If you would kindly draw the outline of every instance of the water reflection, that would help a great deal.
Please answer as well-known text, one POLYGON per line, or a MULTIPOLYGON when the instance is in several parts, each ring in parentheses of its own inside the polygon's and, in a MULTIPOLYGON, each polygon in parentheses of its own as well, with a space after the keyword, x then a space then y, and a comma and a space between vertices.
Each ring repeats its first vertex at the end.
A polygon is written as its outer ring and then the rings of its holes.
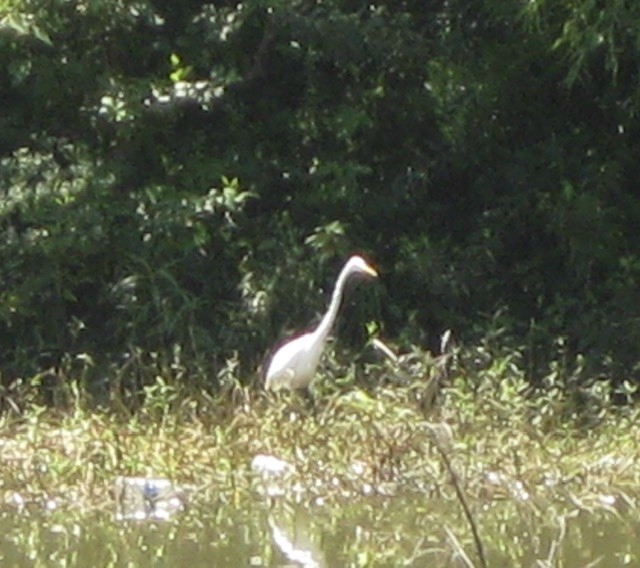
MULTIPOLYGON (((165 521, 115 521, 111 509, 90 513, 59 508, 52 511, 13 507, 0 510, 0 566, 187 566, 194 568, 215 566, 308 567, 363 566, 460 566, 460 557, 452 548, 444 527, 448 528, 466 554, 476 562, 472 538, 456 501, 429 500, 413 495, 388 499, 360 499, 332 507, 293 505, 277 501, 270 506, 261 498, 251 502, 247 496, 238 501, 192 502, 189 508, 165 521)), ((506 501, 473 508, 490 566, 557 566, 579 568, 599 560, 599 566, 640 566, 640 520, 635 510, 590 514, 550 504, 547 508, 538 508, 530 502, 525 507, 506 501)))
POLYGON ((284 504, 276 504, 269 513, 268 524, 274 544, 289 562, 295 562, 305 568, 322 568, 326 566, 325 558, 321 548, 320 535, 314 531, 309 511, 299 506, 288 506, 284 504))

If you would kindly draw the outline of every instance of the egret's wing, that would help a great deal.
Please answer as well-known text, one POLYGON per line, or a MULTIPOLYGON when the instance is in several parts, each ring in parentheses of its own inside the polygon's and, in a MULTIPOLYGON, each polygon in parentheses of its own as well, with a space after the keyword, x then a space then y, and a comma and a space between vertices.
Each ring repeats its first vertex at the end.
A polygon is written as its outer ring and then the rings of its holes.
POLYGON ((312 349, 314 336, 308 333, 298 337, 287 343, 277 350, 272 359, 267 372, 265 385, 267 389, 275 389, 283 387, 290 388, 299 388, 312 377, 317 362, 316 351, 312 349))

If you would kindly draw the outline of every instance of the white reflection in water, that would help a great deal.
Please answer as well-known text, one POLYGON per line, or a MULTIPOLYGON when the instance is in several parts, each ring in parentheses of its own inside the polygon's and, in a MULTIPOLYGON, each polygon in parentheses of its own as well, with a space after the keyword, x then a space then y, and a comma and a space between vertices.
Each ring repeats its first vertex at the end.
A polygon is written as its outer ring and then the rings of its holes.
POLYGON ((319 543, 319 537, 311 523, 309 514, 305 509, 299 508, 294 509, 282 506, 278 511, 274 511, 270 514, 268 522, 274 544, 289 561, 297 563, 305 568, 322 568, 326 566, 325 558, 319 543))

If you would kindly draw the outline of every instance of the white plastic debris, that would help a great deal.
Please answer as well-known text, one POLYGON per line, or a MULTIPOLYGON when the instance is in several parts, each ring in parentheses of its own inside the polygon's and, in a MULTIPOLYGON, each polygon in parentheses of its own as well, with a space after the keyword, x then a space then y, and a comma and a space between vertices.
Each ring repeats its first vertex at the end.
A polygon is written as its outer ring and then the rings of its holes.
POLYGON ((260 477, 262 484, 262 490, 266 496, 273 497, 281 496, 285 494, 286 483, 295 472, 295 467, 288 462, 277 457, 265 454, 258 454, 251 460, 251 470, 260 477))
POLYGON ((115 496, 117 505, 116 520, 167 520, 172 516, 185 508, 186 501, 184 491, 174 486, 169 480, 160 478, 128 477, 116 477, 115 484, 115 496))
POLYGON ((289 473, 293 473, 296 469, 290 463, 274 456, 263 454, 258 454, 252 459, 251 466, 252 471, 264 476, 282 476, 289 473))

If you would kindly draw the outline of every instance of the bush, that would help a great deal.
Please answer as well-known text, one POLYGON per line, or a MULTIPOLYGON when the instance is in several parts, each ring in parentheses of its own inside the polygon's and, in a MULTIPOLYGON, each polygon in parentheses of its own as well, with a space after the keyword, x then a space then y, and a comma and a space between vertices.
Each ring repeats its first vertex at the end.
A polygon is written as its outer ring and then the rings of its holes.
POLYGON ((340 2, 157 3, 15 1, 0 4, 0 71, 9 79, 0 89, 5 111, 0 119, 3 201, 0 212, 2 370, 7 377, 31 374, 55 364, 66 354, 85 353, 108 366, 140 350, 171 362, 177 355, 214 368, 237 356, 251 371, 284 330, 301 328, 325 307, 319 287, 329 290, 340 264, 353 250, 371 254, 384 276, 373 300, 357 314, 348 301, 340 333, 349 345, 357 345, 367 319, 380 318, 386 336, 433 347, 443 328, 453 328, 463 342, 478 343, 499 313, 505 344, 528 350, 528 380, 543 378, 555 340, 561 337, 572 357, 580 354, 615 378, 630 375, 638 362, 633 350, 640 338, 638 280, 637 117, 637 26, 617 27, 616 22, 639 19, 637 8, 615 5, 594 13, 586 2, 564 7, 544 1, 521 5, 497 0, 474 3, 381 2, 370 6, 340 2))

